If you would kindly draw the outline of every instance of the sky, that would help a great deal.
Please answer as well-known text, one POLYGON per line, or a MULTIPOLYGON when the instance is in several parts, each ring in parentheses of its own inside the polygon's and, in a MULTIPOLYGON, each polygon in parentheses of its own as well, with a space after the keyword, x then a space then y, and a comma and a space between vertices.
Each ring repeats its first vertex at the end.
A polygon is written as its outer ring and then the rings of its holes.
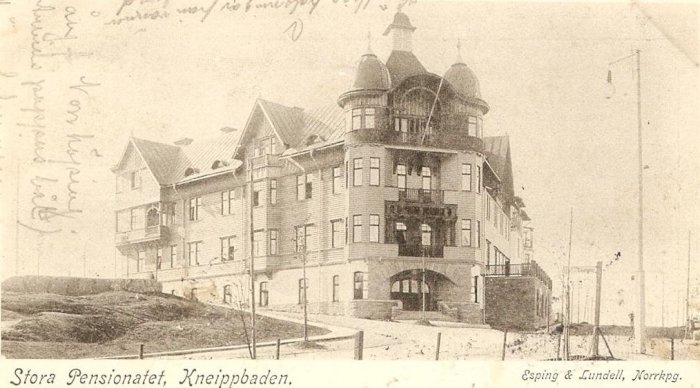
MULTIPOLYGON (((64 4, 62 0, 50 2, 57 9, 33 11, 30 6, 14 4, 0 30, 11 39, 0 42, 0 50, 16 55, 4 56, 1 71, 13 74, 0 77, 0 100, 2 191, 2 277, 23 273, 114 277, 114 178, 109 169, 119 160, 130 135, 168 143, 186 136, 196 140, 215 136, 221 127, 243 128, 257 97, 305 109, 334 102, 352 84, 355 66, 368 46, 385 62, 391 49, 390 37, 382 35, 399 2, 321 0, 311 14, 308 2, 295 9, 222 9, 236 1, 217 1, 207 17, 203 9, 213 2, 195 0, 137 1, 125 6, 117 16, 121 2, 64 4), (36 164, 37 134, 27 124, 37 119, 29 108, 35 106, 38 92, 44 109, 44 157, 68 158, 66 135, 80 133, 90 137, 73 144, 81 150, 75 157, 79 170, 70 207, 80 211, 36 224, 61 230, 38 239, 36 232, 16 226, 15 220, 29 222, 34 206, 50 197, 55 188, 58 202, 69 205, 64 166, 36 164), (32 23, 38 13, 42 17, 43 32, 69 38, 33 45, 32 23), (37 176, 60 182, 44 182, 45 198, 37 196, 37 176), (70 124, 71 101, 80 101, 79 118, 70 124), (186 15, 176 9, 197 4, 203 8, 186 15), (152 20, 122 18, 150 12, 152 20), (76 56, 48 55, 71 49, 76 56)), ((479 78, 482 96, 491 108, 484 121, 484 135, 509 135, 517 195, 523 197, 535 228, 535 257, 555 281, 555 295, 560 289, 560 275, 568 257, 570 214, 573 212, 571 260, 577 267, 609 262, 617 251, 622 259, 604 269, 604 321, 624 323, 633 307, 631 272, 637 267, 637 97, 634 58, 611 62, 641 49, 641 98, 644 172, 644 268, 647 270, 648 324, 660 324, 663 303, 667 322, 676 322, 679 297, 685 292, 688 232, 696 252, 700 224, 699 181, 697 6, 691 4, 630 6, 628 3, 407 2, 403 9, 417 28, 413 36, 414 52, 429 71, 442 75, 455 60, 458 37, 462 43, 462 57, 479 78), (612 85, 606 82, 608 70, 612 72, 612 85)), ((591 293, 593 277, 581 275, 586 285, 580 295, 591 293)), ((697 279, 698 255, 693 258, 693 278, 697 279)))

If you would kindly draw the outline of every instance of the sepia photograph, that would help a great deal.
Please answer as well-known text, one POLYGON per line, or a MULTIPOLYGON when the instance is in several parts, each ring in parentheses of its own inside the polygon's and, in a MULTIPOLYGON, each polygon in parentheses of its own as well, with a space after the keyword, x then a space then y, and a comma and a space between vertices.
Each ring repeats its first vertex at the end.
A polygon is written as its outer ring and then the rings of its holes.
MULTIPOLYGON (((151 360, 161 365, 186 360, 336 360, 393 361, 396 368, 410 361, 526 361, 534 365, 602 365, 591 361, 651 362, 654 368, 627 368, 625 362, 573 372, 578 381, 690 384, 700 362, 700 180, 698 4, 691 2, 504 2, 385 0, 125 0, 93 2, 74 0, 5 0, 0 2, 0 189, 1 358, 9 360, 151 360)), ((170 377, 172 386, 292 384, 275 368, 227 375, 184 369, 170 377)), ((166 386, 154 368, 146 373, 70 371, 63 384, 166 386)), ((541 367, 517 370, 513 382, 561 382, 562 377, 541 367)), ((28 373, 25 365, 2 373, 12 385, 43 384, 41 375, 28 373)))

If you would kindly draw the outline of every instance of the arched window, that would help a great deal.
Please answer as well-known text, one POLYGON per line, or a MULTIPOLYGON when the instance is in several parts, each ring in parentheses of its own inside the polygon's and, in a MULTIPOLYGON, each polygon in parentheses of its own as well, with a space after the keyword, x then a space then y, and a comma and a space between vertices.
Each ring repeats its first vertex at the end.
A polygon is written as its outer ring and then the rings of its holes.
POLYGON ((149 227, 155 226, 159 225, 159 211, 157 207, 152 207, 148 210, 147 215, 147 222, 146 226, 149 227))
POLYGON ((268 282, 261 282, 259 285, 259 306, 264 307, 268 306, 269 299, 268 286, 268 282))

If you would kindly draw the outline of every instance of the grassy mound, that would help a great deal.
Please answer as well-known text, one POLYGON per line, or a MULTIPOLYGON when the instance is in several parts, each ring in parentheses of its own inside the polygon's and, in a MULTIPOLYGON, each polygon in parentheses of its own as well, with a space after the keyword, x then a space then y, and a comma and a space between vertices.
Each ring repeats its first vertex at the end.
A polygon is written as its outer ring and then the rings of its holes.
MULTIPOLYGON (((167 294, 146 295, 120 291, 111 291, 98 294, 82 296, 67 296, 52 294, 29 294, 6 292, 2 294, 3 320, 20 320, 2 332, 2 351, 5 356, 15 358, 69 358, 135 354, 140 344, 144 344, 147 352, 153 352, 245 344, 250 333, 249 314, 231 309, 203 304, 167 294)), ((257 330, 258 342, 297 337, 302 335, 302 326, 264 317, 257 317, 257 330)), ((311 335, 324 334, 326 330, 310 327, 311 335)))

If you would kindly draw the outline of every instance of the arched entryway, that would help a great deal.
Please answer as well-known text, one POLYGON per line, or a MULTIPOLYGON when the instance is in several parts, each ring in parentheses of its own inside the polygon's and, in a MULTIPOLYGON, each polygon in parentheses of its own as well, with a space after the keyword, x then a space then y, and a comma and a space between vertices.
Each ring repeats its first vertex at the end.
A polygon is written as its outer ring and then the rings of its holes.
POLYGON ((433 311, 437 310, 437 303, 439 300, 439 289, 449 284, 454 284, 451 280, 445 276, 437 272, 429 270, 425 270, 425 277, 421 269, 414 269, 400 272, 394 275, 390 278, 391 288, 391 300, 401 300, 404 311, 421 311, 425 302, 425 311, 433 311))

